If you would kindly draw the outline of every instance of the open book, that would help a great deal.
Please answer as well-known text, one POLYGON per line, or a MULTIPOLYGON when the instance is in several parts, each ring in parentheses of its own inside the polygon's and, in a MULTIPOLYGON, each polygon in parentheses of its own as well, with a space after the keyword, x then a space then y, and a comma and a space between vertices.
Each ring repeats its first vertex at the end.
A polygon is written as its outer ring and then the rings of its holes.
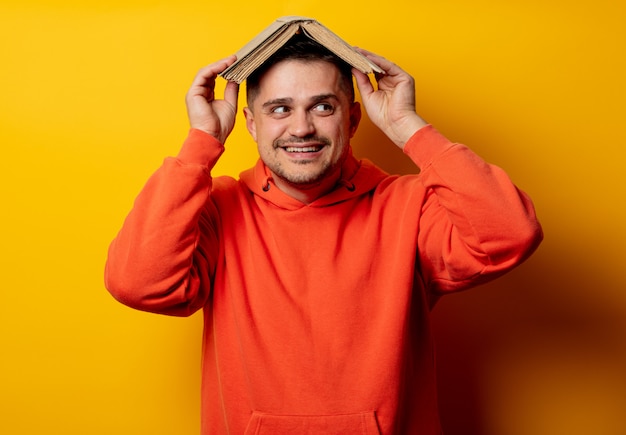
POLYGON ((278 19, 259 34, 236 53, 237 60, 219 75, 230 81, 241 83, 294 35, 300 32, 322 45, 348 64, 366 74, 374 72, 383 73, 381 69, 330 30, 314 19, 300 16, 287 16, 278 19))

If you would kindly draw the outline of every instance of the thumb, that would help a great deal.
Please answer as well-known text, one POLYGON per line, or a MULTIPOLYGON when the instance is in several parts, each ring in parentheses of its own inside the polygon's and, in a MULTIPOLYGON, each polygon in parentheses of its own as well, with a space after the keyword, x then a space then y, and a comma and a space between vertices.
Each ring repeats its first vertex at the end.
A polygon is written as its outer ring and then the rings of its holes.
POLYGON ((228 103, 234 108, 235 112, 237 111, 238 102, 239 88, 239 84, 230 80, 226 85, 224 92, 224 100, 228 103))
POLYGON ((356 69, 353 69, 353 75, 354 75, 359 92, 364 100, 369 98, 369 97, 375 90, 370 80, 369 76, 356 69))

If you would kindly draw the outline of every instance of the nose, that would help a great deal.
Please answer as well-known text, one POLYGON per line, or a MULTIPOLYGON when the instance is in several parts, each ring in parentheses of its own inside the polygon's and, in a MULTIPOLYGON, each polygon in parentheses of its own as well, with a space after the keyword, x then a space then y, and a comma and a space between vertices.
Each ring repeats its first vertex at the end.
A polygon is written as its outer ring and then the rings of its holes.
POLYGON ((292 136, 299 137, 305 137, 310 135, 314 133, 315 129, 311 115, 308 111, 304 110, 299 110, 294 112, 291 118, 290 130, 289 132, 292 136))

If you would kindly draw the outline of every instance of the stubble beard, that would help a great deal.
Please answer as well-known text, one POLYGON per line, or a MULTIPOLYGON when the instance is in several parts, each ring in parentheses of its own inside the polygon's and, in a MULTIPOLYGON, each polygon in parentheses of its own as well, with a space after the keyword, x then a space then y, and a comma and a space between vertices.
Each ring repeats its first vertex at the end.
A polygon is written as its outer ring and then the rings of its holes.
POLYGON ((329 161, 324 162, 320 170, 313 172, 306 171, 306 166, 314 163, 310 161, 296 161, 295 164, 302 166, 303 170, 298 172, 285 170, 283 166, 279 163, 276 164, 274 168, 270 167, 274 175, 278 177, 292 185, 302 188, 319 184, 331 171, 332 167, 329 161))

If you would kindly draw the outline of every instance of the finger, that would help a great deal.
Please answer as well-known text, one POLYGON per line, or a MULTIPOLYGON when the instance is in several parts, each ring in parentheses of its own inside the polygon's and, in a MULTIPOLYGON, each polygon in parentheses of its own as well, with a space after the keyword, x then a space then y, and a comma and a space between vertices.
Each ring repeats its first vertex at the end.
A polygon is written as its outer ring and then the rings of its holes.
POLYGON ((229 66, 236 60, 236 55, 232 55, 215 62, 200 69, 196 75, 193 82, 192 86, 205 86, 210 83, 213 82, 217 75, 223 71, 229 66))
MULTIPOLYGON (((383 57, 370 51, 357 47, 354 48, 363 55, 382 69, 385 73, 385 75, 391 75, 400 74, 404 72, 403 70, 394 63, 383 57)), ((379 79, 383 77, 380 74, 375 78, 379 79)))

